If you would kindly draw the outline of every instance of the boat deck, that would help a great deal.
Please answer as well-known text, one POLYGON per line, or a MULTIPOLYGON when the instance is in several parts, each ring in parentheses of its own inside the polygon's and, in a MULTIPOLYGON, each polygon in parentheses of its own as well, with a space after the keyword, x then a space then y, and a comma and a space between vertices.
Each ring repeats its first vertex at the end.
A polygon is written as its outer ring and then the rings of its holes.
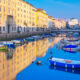
POLYGON ((80 61, 73 60, 61 59, 57 58, 53 58, 50 60, 57 62, 70 64, 80 64, 80 61))

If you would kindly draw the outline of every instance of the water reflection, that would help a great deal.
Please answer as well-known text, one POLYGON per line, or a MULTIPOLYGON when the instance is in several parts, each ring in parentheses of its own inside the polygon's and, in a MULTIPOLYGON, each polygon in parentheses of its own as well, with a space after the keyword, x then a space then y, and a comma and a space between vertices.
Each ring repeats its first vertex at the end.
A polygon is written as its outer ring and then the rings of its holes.
POLYGON ((28 66, 34 61, 36 60, 36 57, 42 57, 46 54, 46 50, 47 51, 49 46, 48 39, 49 38, 45 39, 33 42, 28 43, 18 47, 14 50, 15 49, 11 49, 7 52, 0 52, 0 80, 15 80, 17 74, 28 66))
POLYGON ((80 74, 80 68, 79 70, 67 68, 65 68, 58 66, 50 66, 49 68, 53 70, 56 70, 63 71, 76 74, 80 74))
POLYGON ((58 43, 64 38, 62 37, 63 38, 59 37, 53 37, 55 38, 51 38, 37 41, 36 44, 36 51, 37 49, 36 53, 37 55, 35 56, 40 57, 42 58, 37 58, 37 60, 31 65, 18 74, 16 78, 18 80, 24 80, 22 79, 27 80, 33 80, 31 79, 36 80, 44 80, 42 79, 49 80, 53 79, 56 80, 60 80, 58 79, 63 80, 67 80, 69 78, 71 80, 76 80, 74 79, 80 80, 80 70, 69 69, 56 66, 52 66, 51 68, 48 60, 50 56, 52 56, 56 58, 68 59, 73 60, 80 60, 80 55, 79 53, 73 54, 71 54, 67 52, 65 53, 61 48, 60 50, 56 47, 56 43, 58 43), (36 65, 37 61, 38 63, 40 60, 41 65, 40 66, 36 65), (71 74, 73 73, 78 73, 76 74, 71 74), (46 44, 43 44, 44 43, 46 44))

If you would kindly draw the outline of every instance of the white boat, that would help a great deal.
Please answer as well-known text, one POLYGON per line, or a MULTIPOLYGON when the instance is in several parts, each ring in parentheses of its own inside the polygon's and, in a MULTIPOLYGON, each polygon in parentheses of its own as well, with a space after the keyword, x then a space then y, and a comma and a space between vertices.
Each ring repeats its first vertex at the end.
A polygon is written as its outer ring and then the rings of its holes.
POLYGON ((63 47, 63 50, 66 52, 72 52, 73 53, 80 52, 80 46, 74 45, 67 45, 63 47))
POLYGON ((50 59, 49 60, 50 64, 54 66, 55 64, 55 66, 59 66, 65 68, 80 69, 80 61, 72 60, 64 59, 56 58, 52 58, 50 59))

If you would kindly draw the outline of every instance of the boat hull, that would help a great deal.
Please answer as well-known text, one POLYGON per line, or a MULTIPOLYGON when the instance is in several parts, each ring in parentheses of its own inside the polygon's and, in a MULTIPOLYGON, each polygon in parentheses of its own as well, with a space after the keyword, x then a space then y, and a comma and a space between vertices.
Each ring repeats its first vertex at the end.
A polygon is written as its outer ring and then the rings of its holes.
POLYGON ((54 66, 58 66, 66 68, 79 69, 80 69, 80 64, 71 64, 65 63, 57 62, 50 60, 49 59, 50 64, 54 66))

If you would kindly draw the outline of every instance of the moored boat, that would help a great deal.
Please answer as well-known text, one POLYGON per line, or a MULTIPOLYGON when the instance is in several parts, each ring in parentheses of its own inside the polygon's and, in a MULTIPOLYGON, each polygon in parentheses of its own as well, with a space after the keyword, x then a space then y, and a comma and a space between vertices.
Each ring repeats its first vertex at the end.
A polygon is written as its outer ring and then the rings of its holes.
POLYGON ((24 40, 22 39, 15 39, 11 41, 15 43, 15 46, 19 46, 23 44, 24 44, 24 40))
POLYGON ((35 41, 35 39, 31 37, 27 37, 29 38, 25 38, 24 41, 26 41, 30 42, 35 41))
POLYGON ((80 46, 74 45, 67 45, 63 47, 63 50, 67 52, 73 52, 71 53, 78 51, 80 51, 80 46))
POLYGON ((42 37, 38 35, 34 36, 31 37, 34 38, 36 40, 42 39, 42 37))
POLYGON ((80 69, 80 61, 72 60, 63 59, 57 58, 53 58, 49 59, 50 64, 54 66, 59 66, 65 68, 78 69, 80 69))
POLYGON ((0 45, 0 50, 4 50, 9 48, 8 47, 3 45, 0 45))
POLYGON ((15 48, 15 46, 14 42, 8 41, 2 41, 1 43, 0 41, 0 45, 7 46, 9 48, 15 48))

